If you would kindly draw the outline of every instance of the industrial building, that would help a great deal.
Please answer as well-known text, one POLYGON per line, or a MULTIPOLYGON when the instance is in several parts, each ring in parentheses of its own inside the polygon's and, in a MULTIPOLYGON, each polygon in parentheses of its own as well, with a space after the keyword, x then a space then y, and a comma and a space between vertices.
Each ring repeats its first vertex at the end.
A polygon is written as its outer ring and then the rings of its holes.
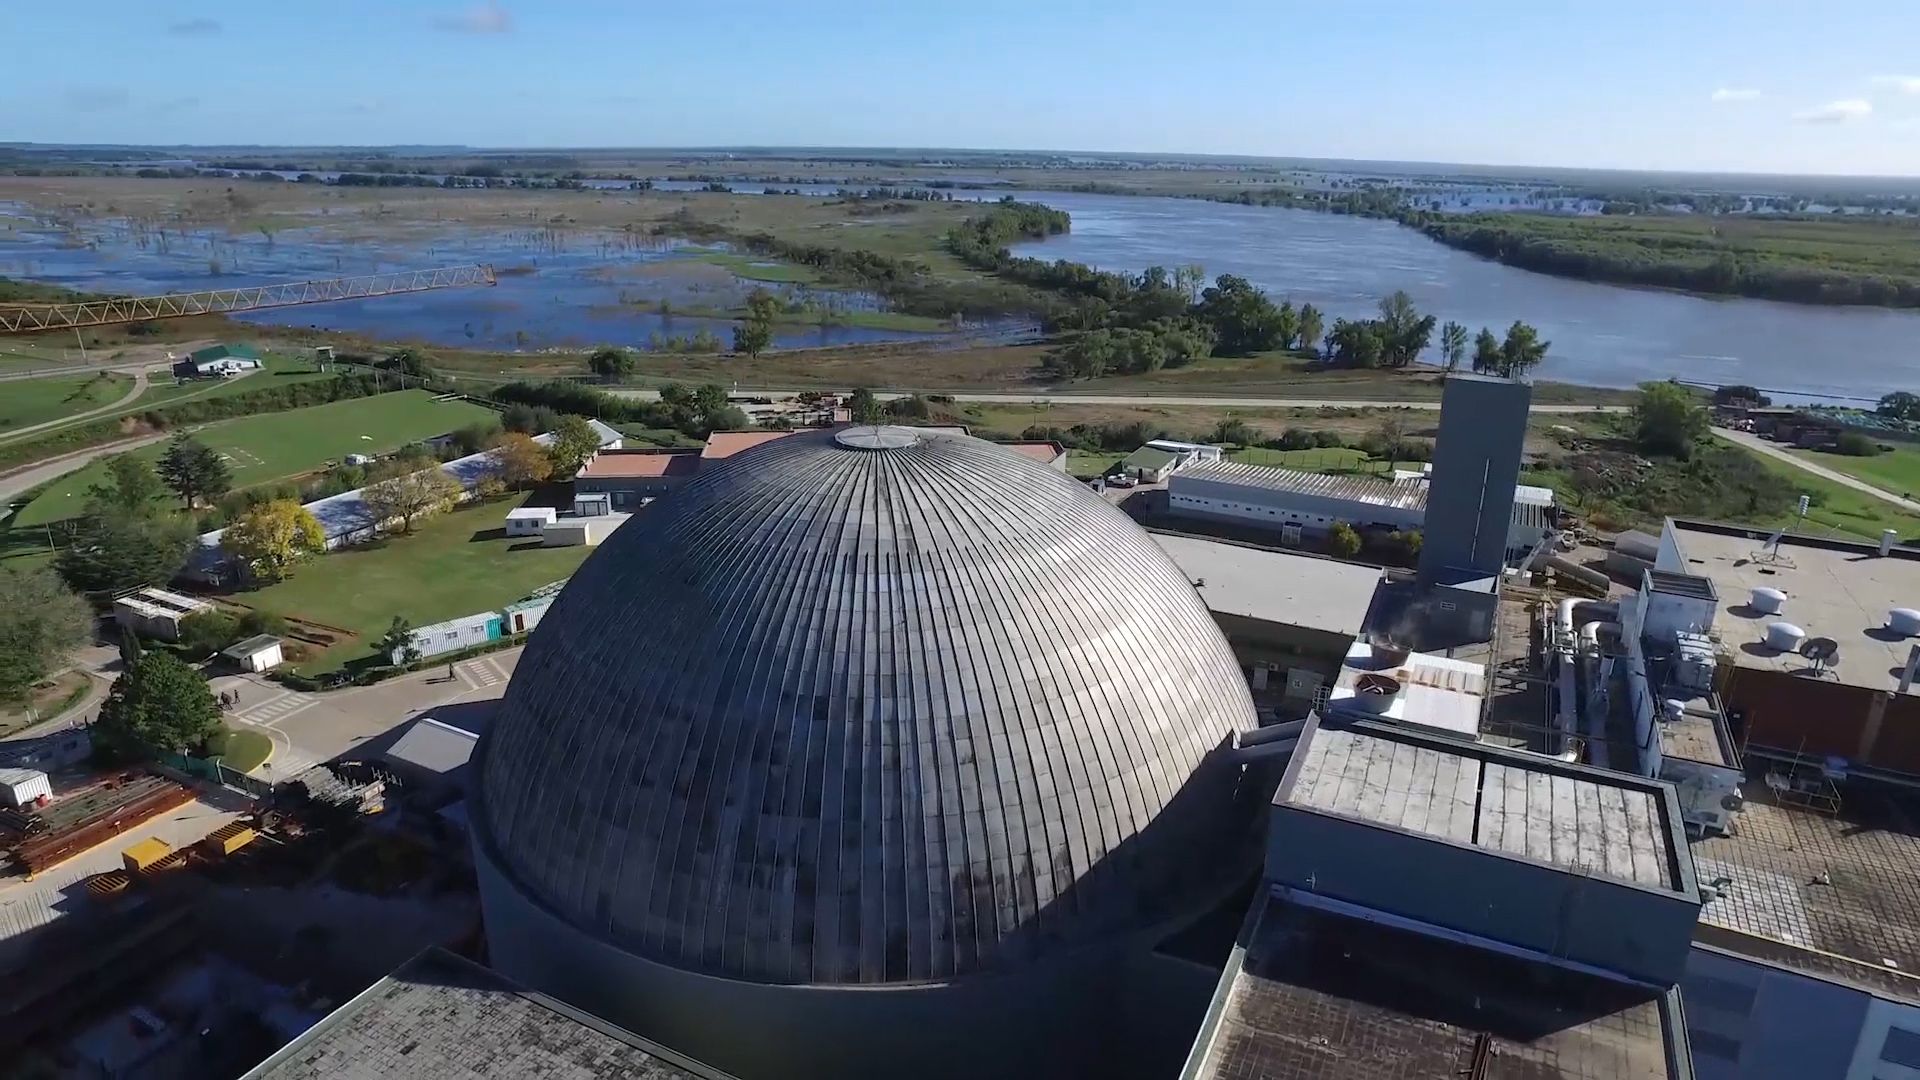
POLYGON ((1430 473, 1391 478, 1328 475, 1216 459, 1173 472, 1168 479, 1168 511, 1175 515, 1271 530, 1285 544, 1319 543, 1336 522, 1359 529, 1424 533, 1421 566, 1504 565, 1509 556, 1535 549, 1554 527, 1557 519, 1552 490, 1517 484, 1532 388, 1524 382, 1461 374, 1448 377, 1443 395, 1440 435, 1430 473), (1507 524, 1486 537, 1479 536, 1481 518, 1507 524), (1444 520, 1429 522, 1429 507, 1443 507, 1444 520), (1477 497, 1482 491, 1498 504, 1498 512, 1477 497), (1473 532, 1457 542, 1454 535, 1464 528, 1473 532))
POLYGON ((1726 710, 1738 717, 1742 741, 1751 751, 1771 758, 1832 765, 1841 774, 1866 771, 1920 780, 1920 700, 1912 696, 1909 662, 1920 639, 1920 618, 1910 617, 1920 605, 1920 550, 1901 546, 1889 536, 1879 544, 1800 536, 1680 520, 1666 523, 1656 564, 1661 571, 1692 575, 1712 582, 1717 598, 1709 625, 1721 644, 1718 655, 1727 670, 1718 691, 1726 710))
POLYGON ((1152 536, 1198 592, 1245 669, 1256 699, 1289 713, 1311 707, 1337 671, 1364 622, 1382 573, 1378 568, 1304 554, 1157 531, 1152 536))
MULTIPOLYGON (((1172 473, 1168 476, 1168 508, 1172 514, 1268 528, 1287 544, 1319 541, 1336 521, 1361 529, 1419 531, 1425 527, 1430 483, 1423 479, 1390 480, 1366 476, 1337 476, 1223 460, 1172 473)), ((1523 552, 1539 542, 1553 525, 1554 504, 1551 489, 1527 487, 1516 496, 1507 543, 1510 549, 1523 552)))
POLYGON ((545 1080, 603 1080, 612 1076, 651 1080, 730 1080, 726 1075, 544 995, 528 991, 492 971, 438 948, 421 954, 338 1009, 248 1073, 241 1080, 491 1080, 507 1077, 539 1077, 545 1080))
POLYGON ((1680 990, 1700 901, 1671 789, 1662 784, 1367 720, 1310 719, 1272 800, 1263 882, 1182 1074, 1183 1080, 1377 1080, 1384 1077, 1532 1077, 1574 1080, 1691 1080, 1680 990))
POLYGON ((176 379, 226 378, 244 371, 254 370, 262 367, 262 358, 251 346, 243 344, 226 345, 220 344, 200 349, 183 358, 173 361, 172 373, 176 379))
POLYGON ((112 601, 116 624, 141 637, 167 641, 179 641, 182 622, 197 613, 213 610, 213 605, 206 601, 154 587, 137 590, 112 601))
POLYGON ((1142 529, 1084 485, 1014 451, 965 436, 921 429, 856 427, 775 438, 708 470, 621 530, 579 570, 534 637, 477 752, 470 816, 491 958, 504 974, 750 1080, 883 1077, 1170 1076, 1188 1048, 1217 973, 1157 947, 1214 910, 1253 874, 1269 780, 1265 760, 1236 749, 1257 719, 1240 666, 1192 584, 1142 529))
POLYGON ((581 469, 574 479, 575 492, 607 493, 613 510, 637 509, 646 500, 667 494, 698 473, 703 460, 703 452, 699 450, 660 450, 623 449, 599 453, 581 469))

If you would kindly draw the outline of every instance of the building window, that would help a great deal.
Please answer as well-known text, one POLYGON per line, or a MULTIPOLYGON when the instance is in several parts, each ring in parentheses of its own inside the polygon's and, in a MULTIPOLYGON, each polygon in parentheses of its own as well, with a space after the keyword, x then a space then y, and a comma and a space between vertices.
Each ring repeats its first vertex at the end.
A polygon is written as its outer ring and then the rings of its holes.
POLYGON ((1898 1027, 1889 1027, 1880 1054, 1881 1060, 1913 1069, 1920 1069, 1920 1034, 1898 1027))

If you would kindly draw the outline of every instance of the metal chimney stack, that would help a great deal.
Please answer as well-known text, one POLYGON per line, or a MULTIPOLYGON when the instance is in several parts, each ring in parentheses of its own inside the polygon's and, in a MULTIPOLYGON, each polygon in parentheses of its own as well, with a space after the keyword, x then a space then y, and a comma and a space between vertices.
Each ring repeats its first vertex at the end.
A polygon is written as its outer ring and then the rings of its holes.
POLYGON ((1504 569, 1531 399, 1531 384, 1522 381, 1469 374, 1452 374, 1446 379, 1438 437, 1428 495, 1420 573, 1429 579, 1443 572, 1469 571, 1482 576, 1496 576, 1504 569))

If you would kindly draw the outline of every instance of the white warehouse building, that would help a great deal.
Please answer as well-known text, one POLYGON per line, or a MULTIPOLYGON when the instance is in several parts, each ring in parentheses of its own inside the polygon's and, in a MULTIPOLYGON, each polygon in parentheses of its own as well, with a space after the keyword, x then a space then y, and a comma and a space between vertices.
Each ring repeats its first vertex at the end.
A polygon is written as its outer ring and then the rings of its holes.
MULTIPOLYGON (((1410 531, 1423 530, 1429 485, 1425 478, 1385 479, 1362 476, 1335 476, 1228 461, 1198 463, 1168 478, 1168 509, 1171 514, 1273 529, 1283 542, 1302 543, 1324 535, 1336 521, 1356 527, 1410 531)), ((1554 495, 1549 488, 1522 486, 1516 487, 1509 550, 1529 550, 1547 534, 1554 521, 1554 495)))

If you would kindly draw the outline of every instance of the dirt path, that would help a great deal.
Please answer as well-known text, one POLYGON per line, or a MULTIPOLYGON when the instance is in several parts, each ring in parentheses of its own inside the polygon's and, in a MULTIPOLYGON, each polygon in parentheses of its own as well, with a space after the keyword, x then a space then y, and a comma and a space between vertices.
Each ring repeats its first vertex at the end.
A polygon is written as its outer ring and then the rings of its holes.
POLYGON ((1911 513, 1920 514, 1920 502, 1893 493, 1856 478, 1809 461, 1755 435, 1721 428, 1713 428, 1715 435, 1749 450, 1786 463, 1822 478, 1882 500, 1911 513))

